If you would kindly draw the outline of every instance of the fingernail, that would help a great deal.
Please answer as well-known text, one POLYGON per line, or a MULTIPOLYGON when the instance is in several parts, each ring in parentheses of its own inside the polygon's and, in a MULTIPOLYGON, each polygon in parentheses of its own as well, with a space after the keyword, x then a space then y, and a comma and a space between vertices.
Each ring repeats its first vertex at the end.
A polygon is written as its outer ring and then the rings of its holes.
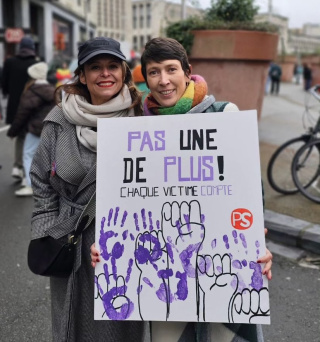
POLYGON ((97 257, 96 262, 100 262, 100 259, 98 258, 97 257))
POLYGON ((94 255, 99 256, 99 254, 97 253, 94 255))

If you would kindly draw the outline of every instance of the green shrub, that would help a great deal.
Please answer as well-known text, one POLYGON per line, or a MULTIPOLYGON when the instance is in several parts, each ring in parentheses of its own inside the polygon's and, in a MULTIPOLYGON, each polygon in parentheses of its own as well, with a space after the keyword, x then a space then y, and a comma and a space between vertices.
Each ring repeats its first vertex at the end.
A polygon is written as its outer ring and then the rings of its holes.
POLYGON ((254 0, 220 0, 216 1, 212 1, 211 8, 207 10, 205 17, 206 20, 211 21, 238 22, 252 22, 255 16, 258 12, 259 7, 254 5, 254 0))
POLYGON ((254 23, 254 17, 258 11, 258 7, 254 5, 254 0, 217 0, 212 2, 211 7, 206 11, 203 19, 198 17, 190 17, 185 20, 169 25, 166 30, 166 35, 179 41, 185 48, 188 54, 190 54, 193 42, 192 30, 213 30, 217 29, 224 30, 245 30, 271 32, 278 32, 278 27, 272 24, 266 22, 262 23, 254 23))

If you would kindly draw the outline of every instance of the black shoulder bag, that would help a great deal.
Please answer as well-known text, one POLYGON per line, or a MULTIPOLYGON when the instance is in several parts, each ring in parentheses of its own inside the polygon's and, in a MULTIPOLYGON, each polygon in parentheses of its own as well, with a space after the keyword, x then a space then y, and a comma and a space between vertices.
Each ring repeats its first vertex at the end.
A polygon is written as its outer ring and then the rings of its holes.
POLYGON ((63 243, 56 239, 50 236, 46 236, 38 239, 31 240, 28 249, 28 265, 30 270, 37 275, 60 277, 68 277, 73 270, 75 258, 76 246, 78 238, 82 233, 91 223, 95 216, 89 214, 95 206, 96 199, 95 192, 86 206, 80 216, 75 229, 70 236, 67 243, 63 243))

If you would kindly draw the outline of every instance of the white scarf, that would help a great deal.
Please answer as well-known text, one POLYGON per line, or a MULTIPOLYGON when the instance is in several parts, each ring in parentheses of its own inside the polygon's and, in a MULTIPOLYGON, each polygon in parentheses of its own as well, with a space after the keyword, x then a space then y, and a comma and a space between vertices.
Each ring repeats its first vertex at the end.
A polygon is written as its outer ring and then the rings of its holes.
POLYGON ((66 119, 72 124, 76 125, 76 131, 79 142, 87 148, 96 153, 97 145, 97 132, 91 129, 93 127, 97 127, 97 118, 106 118, 119 117, 134 116, 134 109, 128 109, 132 103, 130 92, 127 86, 124 85, 123 89, 116 97, 101 105, 93 105, 87 102, 84 97, 72 94, 65 94, 62 99, 62 108, 66 119))

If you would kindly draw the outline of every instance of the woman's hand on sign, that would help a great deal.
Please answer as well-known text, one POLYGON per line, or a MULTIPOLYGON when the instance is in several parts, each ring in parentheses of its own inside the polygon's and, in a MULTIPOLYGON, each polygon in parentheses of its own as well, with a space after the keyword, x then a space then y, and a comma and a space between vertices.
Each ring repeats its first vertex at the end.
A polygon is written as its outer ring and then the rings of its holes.
MULTIPOLYGON (((272 262, 273 256, 271 252, 266 248, 266 252, 265 256, 262 257, 257 260, 258 263, 265 263, 264 270, 263 268, 262 274, 266 275, 268 280, 271 280, 272 278, 272 271, 271 273, 272 262)), ((265 227, 264 231, 266 236, 268 231, 265 227)))
POLYGON ((96 267, 96 263, 99 262, 100 262, 100 252, 96 249, 95 244, 96 243, 92 244, 90 248, 91 264, 94 269, 96 267))

